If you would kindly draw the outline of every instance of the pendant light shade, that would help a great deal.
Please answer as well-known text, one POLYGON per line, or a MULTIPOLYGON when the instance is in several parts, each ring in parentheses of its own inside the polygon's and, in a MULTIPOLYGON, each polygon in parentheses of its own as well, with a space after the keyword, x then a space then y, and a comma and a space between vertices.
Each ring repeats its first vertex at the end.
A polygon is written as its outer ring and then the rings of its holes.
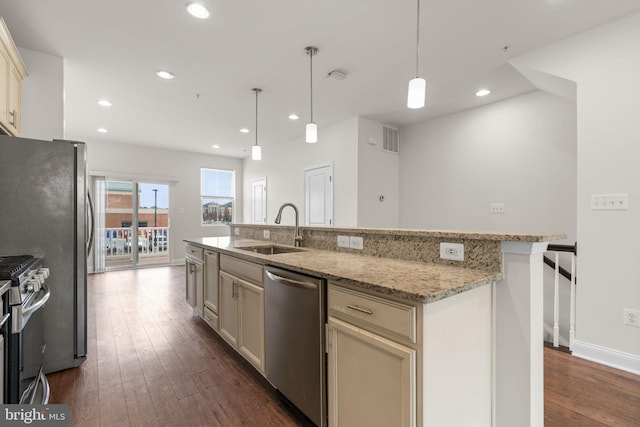
POLYGON ((261 146, 257 145, 253 145, 252 148, 252 160, 261 160, 261 146))
POLYGON ((255 143, 252 147, 252 160, 261 160, 261 147, 258 143, 258 95, 262 90, 258 88, 254 88, 251 90, 255 93, 256 105, 255 131, 255 143))
POLYGON ((420 0, 417 0, 417 10, 416 41, 416 70, 415 77, 409 81, 407 104, 408 108, 414 109, 423 108, 425 104, 426 90, 426 82, 424 78, 419 77, 419 53, 420 31, 420 0))
POLYGON ((426 85, 426 80, 419 77, 417 77, 410 80, 408 90, 408 97, 407 104, 408 108, 416 109, 424 107, 425 103, 426 85))
POLYGON ((313 120, 313 70, 312 59, 319 51, 317 47, 309 46, 305 48, 305 53, 309 55, 310 63, 310 120, 306 126, 306 134, 305 141, 308 143, 317 143, 317 124, 313 120))
POLYGON ((312 122, 306 124, 306 142, 309 143, 316 143, 317 141, 317 124, 312 122))

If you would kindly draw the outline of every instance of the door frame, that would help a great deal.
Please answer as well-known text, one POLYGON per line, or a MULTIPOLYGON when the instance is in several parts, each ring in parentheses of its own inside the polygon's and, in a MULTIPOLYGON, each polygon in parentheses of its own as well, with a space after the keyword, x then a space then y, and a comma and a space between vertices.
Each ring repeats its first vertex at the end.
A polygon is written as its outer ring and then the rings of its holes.
POLYGON ((255 179, 251 181, 251 224, 267 224, 267 176, 255 179), (255 211, 255 206, 254 189, 256 185, 261 182, 264 182, 263 189, 263 220, 259 222, 256 222, 254 217, 255 211))
POLYGON ((333 175, 334 177, 333 162, 332 163, 311 167, 304 168, 304 203, 305 207, 304 222, 305 226, 309 226, 310 218, 310 209, 309 202, 310 198, 309 189, 307 183, 307 177, 309 172, 320 169, 329 169, 329 178, 328 195, 325 191, 324 199, 326 204, 328 202, 328 217, 329 223, 322 226, 331 227, 334 225, 333 216, 333 188, 334 182, 333 175))

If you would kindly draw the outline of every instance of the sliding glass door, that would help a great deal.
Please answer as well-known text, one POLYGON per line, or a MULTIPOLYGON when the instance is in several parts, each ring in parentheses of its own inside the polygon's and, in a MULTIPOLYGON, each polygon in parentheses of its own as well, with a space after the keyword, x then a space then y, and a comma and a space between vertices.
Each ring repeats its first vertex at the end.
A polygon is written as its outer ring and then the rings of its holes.
POLYGON ((104 240, 101 246, 105 249, 98 255, 104 258, 95 265, 103 265, 106 270, 129 268, 145 265, 164 265, 169 264, 169 190, 168 184, 161 184, 105 179, 102 193, 104 210, 98 213, 101 217, 99 223, 103 225, 103 230, 95 230, 103 233, 104 240))

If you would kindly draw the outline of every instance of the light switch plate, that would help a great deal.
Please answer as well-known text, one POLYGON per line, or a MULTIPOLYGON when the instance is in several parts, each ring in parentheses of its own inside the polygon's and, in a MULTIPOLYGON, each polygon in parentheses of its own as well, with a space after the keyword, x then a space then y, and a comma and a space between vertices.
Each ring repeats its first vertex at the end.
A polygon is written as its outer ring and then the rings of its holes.
POLYGON ((270 230, 263 230, 263 238, 266 239, 270 239, 270 230))
POLYGON ((490 206, 490 212, 493 214, 504 214, 504 203, 492 203, 490 206))
POLYGON ((628 194, 624 193, 618 194, 591 194, 591 210, 628 210, 628 206, 629 202, 628 198, 628 194))
POLYGON ((355 236, 350 236, 349 239, 349 246, 351 249, 355 249, 362 250, 363 248, 363 237, 355 236))
POLYGON ((237 237, 240 233, 239 227, 235 227, 234 229, 234 233, 237 237))

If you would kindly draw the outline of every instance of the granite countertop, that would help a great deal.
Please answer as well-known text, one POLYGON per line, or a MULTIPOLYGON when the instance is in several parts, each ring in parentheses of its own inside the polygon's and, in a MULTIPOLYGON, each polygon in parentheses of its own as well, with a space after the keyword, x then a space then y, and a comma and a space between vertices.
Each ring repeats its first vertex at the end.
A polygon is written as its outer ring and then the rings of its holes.
POLYGON ((309 248, 299 248, 303 251, 271 255, 265 255, 241 249, 250 246, 269 246, 271 242, 226 237, 186 238, 185 242, 260 264, 274 266, 330 280, 339 284, 349 285, 412 301, 431 303, 489 283, 502 277, 499 273, 435 264, 329 251, 309 248))

